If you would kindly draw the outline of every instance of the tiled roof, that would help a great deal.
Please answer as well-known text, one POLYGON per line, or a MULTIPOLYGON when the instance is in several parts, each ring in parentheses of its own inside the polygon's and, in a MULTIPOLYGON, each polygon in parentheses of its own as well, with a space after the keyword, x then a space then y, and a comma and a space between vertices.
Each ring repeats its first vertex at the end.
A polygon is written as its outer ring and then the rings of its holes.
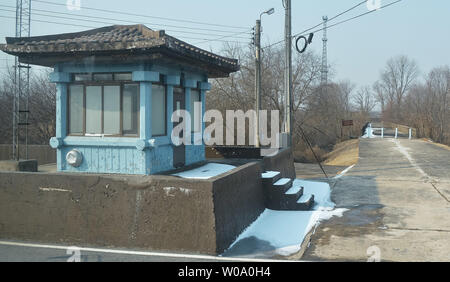
POLYGON ((80 32, 22 38, 6 38, 6 44, 0 45, 0 50, 10 54, 22 57, 27 57, 38 55, 65 54, 90 53, 90 54, 103 53, 110 51, 140 51, 144 52, 149 51, 159 51, 163 50, 167 52, 189 57, 217 67, 227 69, 229 73, 239 69, 238 60, 223 57, 199 48, 168 35, 163 31, 154 31, 143 25, 114 25, 80 32))

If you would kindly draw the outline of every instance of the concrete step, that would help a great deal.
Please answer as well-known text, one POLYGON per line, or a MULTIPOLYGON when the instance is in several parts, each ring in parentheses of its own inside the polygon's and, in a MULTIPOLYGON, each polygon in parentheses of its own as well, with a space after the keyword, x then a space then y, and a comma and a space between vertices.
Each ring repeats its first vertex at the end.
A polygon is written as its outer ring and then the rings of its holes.
POLYGON ((273 188, 272 190, 277 193, 279 193, 282 195, 286 193, 292 186, 293 182, 293 179, 289 178, 281 178, 273 184, 273 188))
POLYGON ((299 185, 293 185, 287 192, 286 190, 284 197, 288 199, 290 200, 288 201, 296 201, 302 196, 304 191, 304 187, 299 185))
POLYGON ((274 210, 291 211, 306 211, 311 209, 314 205, 314 195, 303 195, 298 199, 285 197, 277 200, 269 201, 267 204, 267 208, 274 210))
POLYGON ((315 203, 314 200, 314 195, 312 194, 305 194, 301 196, 297 201, 294 208, 296 210, 311 210, 315 203))
POLYGON ((266 207, 275 210, 298 210, 310 210, 314 204, 314 195, 303 195, 304 187, 297 185, 293 185, 293 179, 289 178, 282 178, 281 172, 275 171, 267 171, 261 174, 264 191, 266 196, 266 207))
POLYGON ((262 182, 265 187, 268 188, 270 187, 281 178, 281 173, 278 171, 268 171, 263 173, 262 174, 262 182))

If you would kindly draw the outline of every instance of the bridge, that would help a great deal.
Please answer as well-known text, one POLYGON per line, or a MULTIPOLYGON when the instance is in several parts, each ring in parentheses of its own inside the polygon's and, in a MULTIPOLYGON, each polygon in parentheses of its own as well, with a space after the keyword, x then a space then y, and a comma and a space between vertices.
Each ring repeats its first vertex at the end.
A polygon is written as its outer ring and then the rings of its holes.
POLYGON ((358 163, 341 178, 333 180, 332 198, 338 207, 349 209, 341 218, 334 218, 320 225, 312 237, 311 247, 307 250, 303 258, 307 260, 349 261, 450 261, 450 173, 450 147, 419 139, 397 138, 390 138, 368 138, 360 140, 358 163))

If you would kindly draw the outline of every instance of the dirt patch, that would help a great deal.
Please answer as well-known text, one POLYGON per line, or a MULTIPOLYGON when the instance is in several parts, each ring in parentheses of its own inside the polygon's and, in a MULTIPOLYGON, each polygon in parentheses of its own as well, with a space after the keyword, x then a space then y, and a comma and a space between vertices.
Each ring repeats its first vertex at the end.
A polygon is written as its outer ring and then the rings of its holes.
POLYGON ((322 163, 326 165, 337 166, 350 166, 356 164, 358 160, 359 150, 359 139, 352 139, 354 140, 349 140, 339 143, 335 145, 333 151, 325 155, 325 161, 322 163))

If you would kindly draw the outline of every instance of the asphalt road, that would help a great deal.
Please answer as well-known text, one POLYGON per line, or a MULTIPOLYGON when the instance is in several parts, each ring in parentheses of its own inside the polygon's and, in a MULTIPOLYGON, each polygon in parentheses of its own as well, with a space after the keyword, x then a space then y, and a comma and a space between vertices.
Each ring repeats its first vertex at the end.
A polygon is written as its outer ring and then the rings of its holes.
POLYGON ((312 237, 311 246, 302 258, 307 260, 356 261, 378 260, 385 261, 450 261, 450 150, 422 140, 394 139, 390 138, 376 139, 361 139, 358 164, 333 183, 332 198, 337 206, 349 209, 341 218, 334 218, 320 225, 312 237))
POLYGON ((197 254, 170 253, 158 252, 151 252, 143 250, 85 247, 76 247, 60 245, 54 245, 41 243, 10 241, 4 240, 0 242, 0 262, 260 262, 281 261, 279 260, 258 259, 244 258, 222 257, 197 254))

